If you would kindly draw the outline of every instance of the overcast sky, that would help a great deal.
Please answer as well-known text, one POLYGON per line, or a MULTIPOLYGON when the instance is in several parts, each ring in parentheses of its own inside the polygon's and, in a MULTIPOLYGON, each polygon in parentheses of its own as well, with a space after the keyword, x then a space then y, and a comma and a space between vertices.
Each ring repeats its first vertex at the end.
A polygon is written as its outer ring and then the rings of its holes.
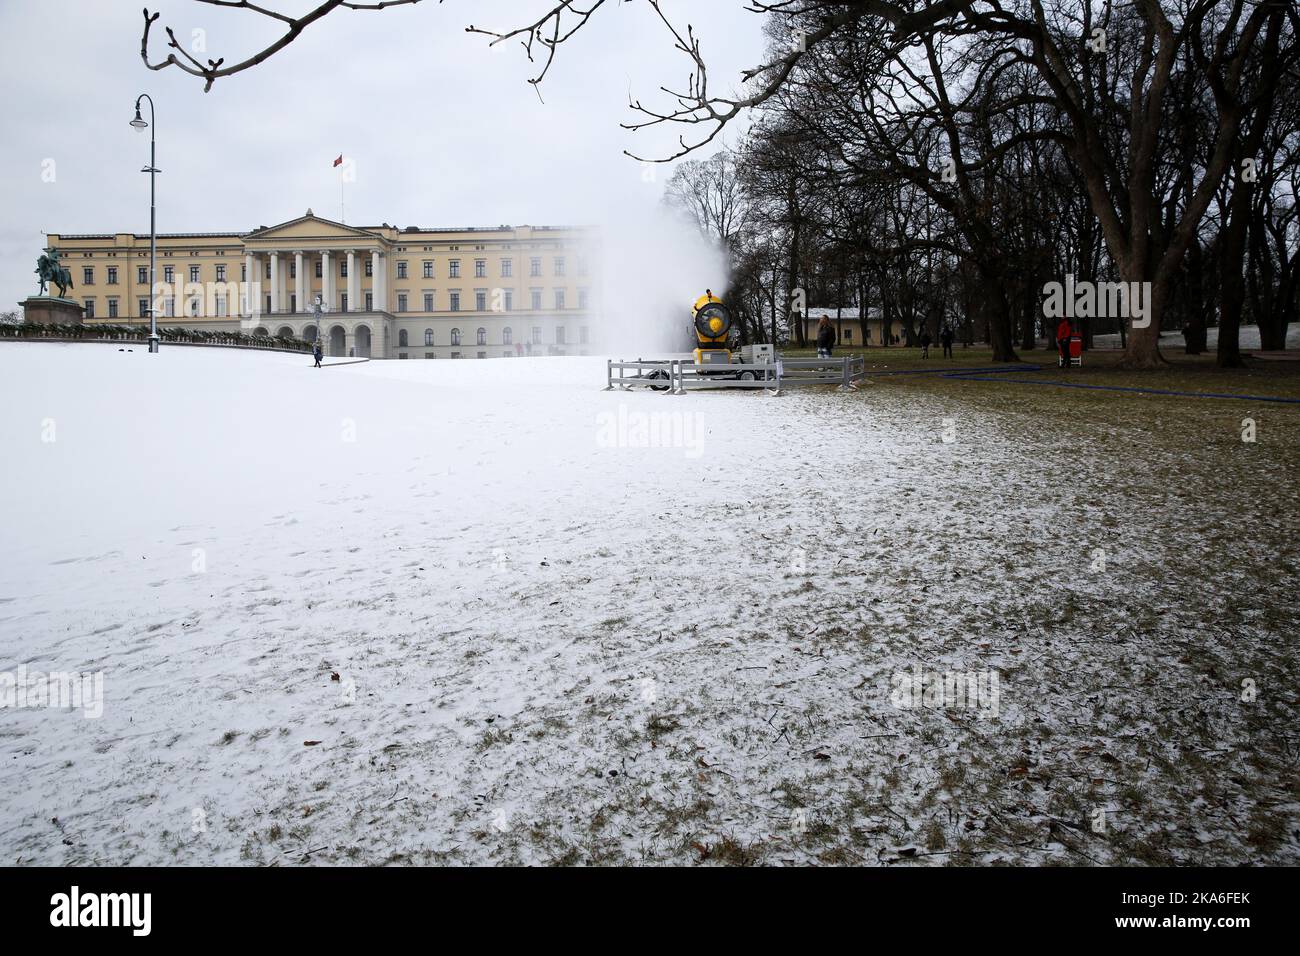
MULTIPOLYGON (((47 233, 148 232, 148 135, 129 128, 135 95, 148 91, 158 106, 158 232, 243 231, 313 212, 338 219, 341 193, 332 161, 339 153, 355 162, 356 181, 346 185, 346 222, 427 226, 598 223, 615 213, 656 204, 671 168, 658 167, 652 181, 623 149, 666 155, 679 131, 628 133, 618 123, 629 120, 628 93, 664 104, 658 85, 684 85, 690 64, 644 2, 610 2, 566 45, 538 95, 529 84, 529 63, 517 43, 488 48, 488 38, 463 32, 466 26, 513 27, 537 18, 552 0, 431 0, 379 12, 336 10, 267 62, 202 90, 202 81, 175 69, 149 72, 138 55, 143 20, 140 0, 7 0, 0 3, 0 89, 5 93, 6 130, 0 150, 0 311, 35 292, 34 264, 47 233)), ((735 90, 740 70, 762 60, 761 17, 744 11, 743 0, 664 0, 662 7, 675 23, 697 28, 715 92, 735 90)), ((190 0, 151 2, 184 43, 200 29, 209 55, 239 61, 277 35, 276 23, 246 11, 223 10, 190 0)), ((308 0, 262 0, 269 6, 292 14, 315 5, 308 0)), ((166 37, 156 28, 151 49, 161 59, 166 37)))

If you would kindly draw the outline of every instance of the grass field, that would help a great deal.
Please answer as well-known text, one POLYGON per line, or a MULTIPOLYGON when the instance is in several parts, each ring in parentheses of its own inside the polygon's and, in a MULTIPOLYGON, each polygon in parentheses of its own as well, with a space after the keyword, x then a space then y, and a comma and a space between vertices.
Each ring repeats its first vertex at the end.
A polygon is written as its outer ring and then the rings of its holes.
MULTIPOLYGON (((1042 366, 1039 372, 1012 373, 1015 377, 1099 385, 1300 398, 1300 352, 1293 361, 1247 358, 1247 368, 1218 369, 1212 353, 1192 357, 1177 351, 1165 352, 1167 366, 1152 371, 1135 371, 1118 368, 1122 354, 1111 349, 1084 353, 1082 367, 1066 371, 1056 368, 1056 352, 1044 349, 1017 351, 1023 364, 1042 366)), ((835 351, 834 356, 852 355, 865 357, 867 373, 880 377, 920 384, 930 380, 929 376, 887 375, 883 373, 934 371, 934 378, 941 378, 941 372, 973 368, 996 367, 990 348, 955 348, 953 359, 941 358, 941 348, 934 346, 929 358, 923 359, 919 348, 844 349, 835 351)), ((812 357, 816 351, 808 349, 786 349, 783 354, 793 357, 812 357)), ((989 383, 974 383, 971 387, 983 387, 989 383)), ((1024 387, 1010 386, 1021 392, 1024 387)))

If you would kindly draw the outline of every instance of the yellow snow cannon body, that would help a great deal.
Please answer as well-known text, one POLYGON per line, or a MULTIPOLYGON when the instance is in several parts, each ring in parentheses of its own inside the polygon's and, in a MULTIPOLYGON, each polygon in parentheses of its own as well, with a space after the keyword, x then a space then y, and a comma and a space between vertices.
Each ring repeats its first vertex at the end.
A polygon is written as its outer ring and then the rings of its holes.
POLYGON ((731 354, 725 345, 732 326, 732 319, 729 311, 720 298, 712 294, 710 289, 695 301, 692 310, 693 324, 698 343, 694 356, 696 365, 727 366, 731 365, 731 354))

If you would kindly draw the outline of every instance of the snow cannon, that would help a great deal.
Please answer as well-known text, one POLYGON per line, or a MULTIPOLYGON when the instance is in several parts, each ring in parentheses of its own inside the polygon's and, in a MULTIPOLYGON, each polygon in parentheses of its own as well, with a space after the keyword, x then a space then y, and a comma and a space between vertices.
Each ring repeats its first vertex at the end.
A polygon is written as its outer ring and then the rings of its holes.
POLYGON ((706 293, 695 301, 692 311, 693 324, 699 345, 694 352, 696 365, 719 365, 726 366, 731 364, 731 355, 726 346, 728 336, 732 326, 732 319, 728 310, 721 300, 706 289, 706 293))

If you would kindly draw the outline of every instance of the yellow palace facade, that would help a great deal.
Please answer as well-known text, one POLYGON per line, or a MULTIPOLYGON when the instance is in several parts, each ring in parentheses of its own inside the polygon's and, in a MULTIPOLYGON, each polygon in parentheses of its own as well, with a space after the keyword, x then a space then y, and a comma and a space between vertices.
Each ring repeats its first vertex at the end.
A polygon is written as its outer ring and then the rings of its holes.
POLYGON ((149 280, 150 238, 136 234, 47 235, 74 281, 67 295, 84 305, 86 324, 147 324, 151 304, 157 309, 159 326, 232 331, 316 340, 316 297, 326 355, 403 359, 426 359, 588 354, 593 347, 595 232, 578 227, 508 226, 479 228, 355 227, 318 217, 310 211, 298 219, 245 233, 194 233, 158 235, 155 292, 151 298, 149 280))

